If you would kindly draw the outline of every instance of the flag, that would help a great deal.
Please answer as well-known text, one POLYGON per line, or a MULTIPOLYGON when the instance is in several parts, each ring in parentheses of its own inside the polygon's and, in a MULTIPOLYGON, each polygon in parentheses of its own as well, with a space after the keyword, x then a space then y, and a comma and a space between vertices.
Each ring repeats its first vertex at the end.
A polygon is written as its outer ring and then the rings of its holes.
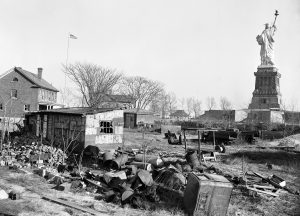
POLYGON ((77 37, 72 34, 69 34, 69 37, 72 39, 77 39, 77 37))

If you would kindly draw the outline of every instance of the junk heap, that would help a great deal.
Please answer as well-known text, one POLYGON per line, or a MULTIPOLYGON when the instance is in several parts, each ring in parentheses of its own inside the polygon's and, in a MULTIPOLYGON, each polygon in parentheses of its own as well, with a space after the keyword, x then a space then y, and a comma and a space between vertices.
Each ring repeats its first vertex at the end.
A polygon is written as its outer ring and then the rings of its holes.
MULTIPOLYGON (((197 214, 201 209, 203 199, 200 199, 198 195, 194 197, 187 191, 193 191, 196 184, 202 185, 196 193, 200 193, 201 188, 205 188, 205 181, 211 181, 217 184, 213 187, 219 187, 217 182, 221 179, 228 187, 226 197, 220 201, 228 200, 221 205, 225 207, 220 211, 220 215, 226 214, 233 184, 235 188, 240 188, 252 195, 264 194, 270 196, 277 196, 280 189, 286 190, 294 194, 300 194, 288 188, 284 180, 277 176, 265 177, 258 173, 244 173, 243 177, 228 173, 224 173, 223 171, 212 166, 208 166, 204 163, 200 163, 198 159, 197 151, 191 151, 186 154, 161 152, 159 155, 146 155, 145 148, 141 149, 121 148, 100 152, 95 155, 86 153, 84 154, 70 157, 66 163, 63 163, 63 150, 47 145, 41 144, 37 141, 32 141, 30 138, 29 141, 5 145, 0 157, 0 166, 8 166, 21 169, 25 167, 38 168, 33 171, 45 178, 50 182, 56 185, 54 189, 65 191, 68 190, 75 192, 84 190, 95 194, 95 198, 101 200, 121 205, 129 205, 134 208, 147 209, 155 209, 158 203, 173 205, 180 208, 184 207, 191 214, 197 214), (195 206, 191 206, 190 199, 195 199, 195 206)), ((214 211, 214 205, 204 211, 214 211)), ((212 195, 210 199, 217 199, 217 196, 212 195)))

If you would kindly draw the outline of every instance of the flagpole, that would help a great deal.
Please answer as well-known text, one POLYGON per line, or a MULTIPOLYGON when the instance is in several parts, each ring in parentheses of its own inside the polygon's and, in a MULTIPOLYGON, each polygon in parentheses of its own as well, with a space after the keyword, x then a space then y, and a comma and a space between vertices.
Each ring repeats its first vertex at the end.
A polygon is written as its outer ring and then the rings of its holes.
MULTIPOLYGON (((68 37, 67 48, 66 63, 65 66, 68 67, 68 63, 69 51, 69 45, 70 37, 70 33, 68 33, 68 37)), ((65 80, 64 87, 66 90, 66 72, 65 74, 65 78, 64 82, 65 80)))

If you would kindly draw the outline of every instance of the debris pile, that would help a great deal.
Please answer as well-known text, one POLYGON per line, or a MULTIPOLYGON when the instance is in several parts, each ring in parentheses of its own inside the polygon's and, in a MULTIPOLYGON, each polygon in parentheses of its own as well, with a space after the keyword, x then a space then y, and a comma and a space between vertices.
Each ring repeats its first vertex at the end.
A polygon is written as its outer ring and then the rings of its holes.
POLYGON ((146 155, 141 151, 126 150, 126 151, 118 149, 117 151, 111 150, 102 153, 100 157, 100 170, 87 170, 82 177, 81 181, 86 185, 87 185, 86 190, 98 192, 102 195, 97 198, 110 202, 123 205, 128 204, 135 208, 146 209, 151 208, 155 208, 155 203, 162 201, 163 202, 167 202, 172 205, 181 205, 186 184, 186 178, 187 172, 182 171, 182 168, 178 169, 179 165, 188 165, 186 160, 182 158, 177 158, 173 160, 169 157, 146 155))
MULTIPOLYGON (((180 208, 184 207, 184 200, 188 186, 188 177, 192 174, 196 176, 205 176, 214 175, 216 179, 226 178, 231 188, 233 183, 235 188, 238 188, 253 196, 260 194, 276 197, 281 189, 294 194, 300 194, 288 187, 283 179, 275 175, 269 177, 265 177, 260 174, 253 172, 247 172, 242 174, 227 173, 213 166, 209 166, 205 163, 200 163, 198 156, 197 151, 193 150, 186 153, 174 153, 162 152, 158 155, 147 155, 145 148, 141 149, 121 148, 102 151, 98 151, 93 154, 87 151, 85 159, 84 154, 70 157, 65 165, 62 160, 66 157, 61 149, 41 144, 33 141, 29 144, 24 144, 4 145, 4 149, 0 155, 0 165, 16 166, 18 168, 36 165, 40 168, 33 172, 47 179, 49 183, 55 184, 54 189, 62 191, 71 191, 76 192, 85 191, 94 194, 96 199, 124 206, 129 205, 135 208, 153 210, 156 208, 158 203, 166 203, 180 208), (83 161, 88 162, 84 169, 82 166, 83 161)), ((11 193, 11 199, 18 199, 17 195, 11 193)), ((230 197, 231 189, 228 193, 228 203, 230 197)))
POLYGON ((39 165, 43 164, 51 166, 57 166, 63 163, 63 160, 67 158, 66 153, 65 155, 61 149, 38 143, 40 142, 33 142, 30 144, 25 145, 15 144, 8 144, 3 146, 3 150, 0 154, 0 166, 12 166, 12 165, 20 167, 29 167, 33 165, 39 165))

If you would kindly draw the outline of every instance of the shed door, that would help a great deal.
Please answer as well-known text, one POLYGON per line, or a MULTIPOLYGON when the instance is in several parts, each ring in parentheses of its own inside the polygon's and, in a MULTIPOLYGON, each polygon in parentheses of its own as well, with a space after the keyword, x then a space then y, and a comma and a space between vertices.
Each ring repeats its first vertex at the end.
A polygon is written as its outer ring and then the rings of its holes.
POLYGON ((136 124, 135 123, 135 115, 132 113, 126 113, 125 115, 125 119, 123 120, 125 120, 124 124, 125 128, 134 128, 136 124))

